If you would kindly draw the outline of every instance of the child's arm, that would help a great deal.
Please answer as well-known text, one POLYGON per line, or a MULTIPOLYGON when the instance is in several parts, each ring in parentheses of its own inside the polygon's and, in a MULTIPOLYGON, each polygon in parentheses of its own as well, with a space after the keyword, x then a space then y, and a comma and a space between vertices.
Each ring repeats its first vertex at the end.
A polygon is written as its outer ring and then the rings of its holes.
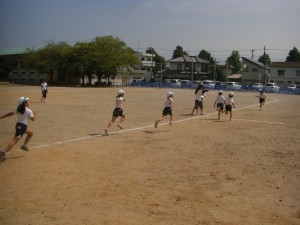
POLYGON ((36 112, 33 112, 31 117, 29 118, 33 121, 34 121, 36 117, 36 112))
POLYGON ((235 109, 235 105, 236 104, 232 103, 233 108, 235 109))
POLYGON ((11 113, 8 113, 0 117, 0 119, 2 119, 8 117, 9 117, 15 114, 14 112, 9 112, 11 113))

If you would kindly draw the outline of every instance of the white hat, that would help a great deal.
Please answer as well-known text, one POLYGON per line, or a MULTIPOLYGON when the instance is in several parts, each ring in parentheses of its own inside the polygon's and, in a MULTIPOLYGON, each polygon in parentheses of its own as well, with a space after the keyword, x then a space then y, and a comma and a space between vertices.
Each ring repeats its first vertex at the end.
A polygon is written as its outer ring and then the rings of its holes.
POLYGON ((230 97, 233 97, 234 95, 233 91, 232 93, 231 91, 229 94, 230 97))
POLYGON ((118 91, 118 95, 126 94, 125 93, 125 91, 121 89, 118 91))
POLYGON ((221 90, 219 90, 218 93, 223 93, 223 91, 221 90))
POLYGON ((173 96, 175 94, 172 92, 168 92, 167 95, 167 97, 173 96))
POLYGON ((20 97, 18 100, 18 104, 19 106, 26 102, 29 98, 24 97, 20 97))

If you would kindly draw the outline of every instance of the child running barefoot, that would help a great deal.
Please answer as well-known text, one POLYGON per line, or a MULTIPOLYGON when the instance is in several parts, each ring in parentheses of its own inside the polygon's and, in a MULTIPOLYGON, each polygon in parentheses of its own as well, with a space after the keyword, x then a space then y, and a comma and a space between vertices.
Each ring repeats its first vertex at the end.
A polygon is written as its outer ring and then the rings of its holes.
POLYGON ((173 113, 172 111, 173 107, 173 97, 174 93, 172 92, 168 92, 167 94, 167 98, 165 102, 165 106, 163 110, 162 116, 159 120, 155 121, 155 128, 157 128, 159 122, 160 122, 168 115, 170 115, 170 120, 169 125, 172 126, 173 124, 172 125, 173 113))
POLYGON ((260 107, 260 111, 262 111, 262 105, 264 105, 266 97, 266 95, 263 91, 261 88, 259 91, 259 95, 254 97, 258 97, 259 99, 260 107))
POLYGON ((224 100, 225 108, 226 112, 225 110, 225 114, 227 115, 229 111, 230 114, 230 119, 229 119, 231 122, 232 118, 232 109, 235 108, 235 105, 233 101, 234 94, 232 91, 230 94, 229 92, 229 97, 224 100))
POLYGON ((106 129, 105 128, 105 133, 108 137, 109 135, 109 130, 110 128, 113 124, 117 118, 118 117, 122 117, 117 125, 120 129, 124 129, 123 128, 121 124, 124 122, 125 118, 125 115, 122 108, 123 103, 125 100, 124 96, 125 92, 124 90, 120 90, 119 89, 118 94, 116 97, 115 104, 115 108, 113 112, 112 120, 109 123, 106 129))
POLYGON ((214 105, 214 109, 216 106, 216 108, 218 112, 218 120, 220 120, 220 113, 223 113, 224 107, 224 101, 225 99, 223 95, 222 96, 223 92, 221 89, 218 93, 218 97, 217 95, 214 105))
POLYGON ((17 114, 18 118, 18 120, 15 127, 16 131, 15 135, 12 140, 8 143, 7 147, 4 150, 0 151, 0 160, 2 161, 9 150, 20 140, 24 133, 28 134, 27 135, 23 145, 21 147, 22 150, 27 151, 30 149, 27 146, 28 142, 29 142, 33 135, 33 132, 29 129, 28 128, 28 119, 31 119, 33 122, 35 119, 35 113, 34 113, 28 108, 29 106, 29 101, 28 103, 29 98, 21 97, 18 100, 18 105, 17 109, 2 116, 0 118, 1 119, 12 116, 12 115, 17 114))

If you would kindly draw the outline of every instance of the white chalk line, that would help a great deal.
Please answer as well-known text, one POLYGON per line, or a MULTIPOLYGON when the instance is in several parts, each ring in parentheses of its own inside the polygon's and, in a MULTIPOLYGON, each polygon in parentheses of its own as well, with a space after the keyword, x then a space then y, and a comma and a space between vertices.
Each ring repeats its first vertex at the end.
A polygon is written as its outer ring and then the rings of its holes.
MULTIPOLYGON (((107 136, 104 134, 97 134, 97 135, 81 137, 81 138, 70 139, 65 141, 60 141, 50 144, 46 144, 33 147, 30 148, 32 149, 36 149, 53 146, 54 145, 58 145, 73 142, 90 139, 96 137, 100 137, 107 136)), ((128 132, 134 131, 147 129, 150 128, 154 128, 154 122, 153 125, 150 125, 142 127, 127 129, 119 130, 121 131, 110 132, 110 134, 114 134, 128 132)), ((215 115, 218 113, 216 112, 212 113, 198 116, 192 116, 188 118, 178 120, 171 122, 174 123, 178 123, 188 121, 190 120, 202 118, 210 116, 215 115)), ((284 125, 284 123, 275 122, 267 121, 254 120, 240 119, 232 119, 235 120, 245 121, 254 122, 266 123, 284 125)), ((246 106, 234 109, 235 110, 239 110, 249 108, 256 106, 259 106, 259 104, 253 104, 255 105, 246 106)), ((274 103, 279 101, 278 99, 274 99, 265 103, 266 104, 274 103)), ((169 125, 169 123, 162 123, 158 125, 160 126, 169 125)))

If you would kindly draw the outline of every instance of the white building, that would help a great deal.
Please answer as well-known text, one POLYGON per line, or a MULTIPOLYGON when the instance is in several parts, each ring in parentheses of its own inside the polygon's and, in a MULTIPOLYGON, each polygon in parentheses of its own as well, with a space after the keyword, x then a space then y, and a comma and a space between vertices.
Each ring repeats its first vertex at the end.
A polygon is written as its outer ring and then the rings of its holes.
POLYGON ((270 77, 271 82, 276 82, 280 87, 284 88, 288 86, 290 84, 295 84, 300 85, 300 62, 274 62, 272 63, 271 64, 271 79, 270 77))

